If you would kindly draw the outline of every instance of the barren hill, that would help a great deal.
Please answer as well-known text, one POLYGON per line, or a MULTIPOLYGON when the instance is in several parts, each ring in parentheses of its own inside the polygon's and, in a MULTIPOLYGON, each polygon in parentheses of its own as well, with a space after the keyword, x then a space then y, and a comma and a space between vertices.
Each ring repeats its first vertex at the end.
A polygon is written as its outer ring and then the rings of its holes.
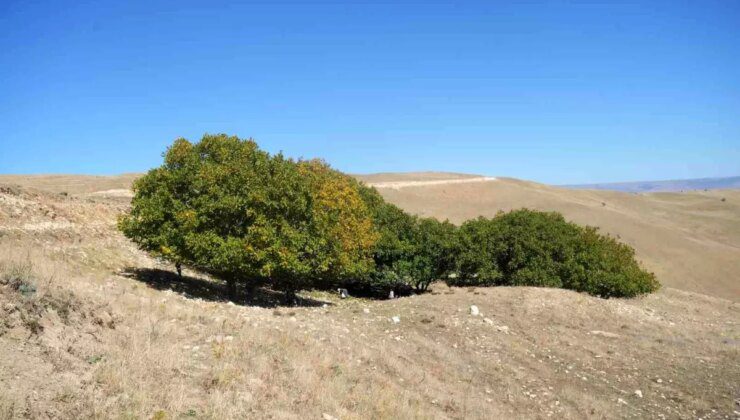
POLYGON ((740 189, 740 176, 732 177, 708 178, 656 181, 632 182, 604 183, 605 184, 586 184, 565 186, 569 188, 610 190, 628 192, 679 192, 693 190, 718 189, 740 189))
MULTIPOLYGON (((200 418, 361 419, 432 418, 449 419, 534 418, 737 418, 740 408, 740 306, 730 301, 666 287, 654 295, 628 300, 605 300, 564 290, 528 288, 450 288, 438 283, 425 295, 386 301, 344 299, 322 292, 302 293, 300 307, 279 307, 268 289, 247 302, 227 303, 223 284, 191 270, 179 281, 170 268, 146 256, 115 230, 115 218, 128 204, 120 198, 92 192, 66 195, 0 185, 0 418, 200 418), (471 315, 471 304, 480 308, 480 315, 471 315)), ((562 191, 511 180, 443 185, 400 187, 383 192, 408 208, 462 220, 470 215, 461 202, 450 205, 456 197, 467 197, 476 206, 489 201, 469 198, 482 192, 494 197, 540 197, 534 204, 560 203, 567 210, 596 207, 591 212, 605 211, 585 197, 568 198, 562 191), (446 204, 420 198, 416 194, 447 200, 446 204)), ((117 189, 106 183, 100 190, 117 189)))

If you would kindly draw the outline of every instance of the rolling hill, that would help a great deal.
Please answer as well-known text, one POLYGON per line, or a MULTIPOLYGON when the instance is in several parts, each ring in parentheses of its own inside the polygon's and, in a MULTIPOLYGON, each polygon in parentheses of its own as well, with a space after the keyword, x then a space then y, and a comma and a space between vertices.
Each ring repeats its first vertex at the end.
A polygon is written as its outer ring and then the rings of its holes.
POLYGON ((656 293, 633 299, 602 299, 565 290, 533 288, 452 288, 436 283, 428 294, 393 300, 341 299, 327 292, 303 291, 298 307, 281 307, 271 290, 261 290, 243 301, 227 302, 224 283, 189 269, 178 279, 172 267, 141 252, 115 229, 116 217, 129 206, 125 192, 134 177, 0 177, 0 390, 0 418, 270 418, 301 419, 424 418, 455 419, 525 418, 736 418, 740 392, 740 328, 737 295, 737 196, 729 192, 630 195, 622 193, 566 190, 510 179, 427 173, 363 177, 388 199, 415 213, 460 221, 521 206, 562 211, 572 220, 599 225, 636 246, 640 257, 658 273, 665 287, 656 293), (482 314, 473 316, 470 305, 476 305, 482 314), (686 291, 693 288, 722 298, 686 291))
POLYGON ((667 286, 735 300, 740 299, 740 190, 718 190, 703 192, 634 194, 610 191, 580 190, 556 187, 508 178, 485 179, 478 177, 452 175, 450 184, 439 183, 441 175, 437 174, 431 183, 429 174, 395 176, 391 174, 358 177, 377 188, 387 200, 410 212, 423 216, 449 220, 456 224, 478 216, 493 216, 498 212, 524 207, 539 210, 561 212, 568 219, 581 224, 596 226, 634 247, 646 267, 656 273, 660 282, 667 286), (393 186, 399 179, 406 183, 401 186, 393 186))
POLYGON ((730 189, 740 189, 740 175, 735 177, 705 178, 677 180, 653 181, 631 182, 593 184, 568 185, 562 186, 566 188, 607 190, 627 192, 675 192, 695 190, 730 189))

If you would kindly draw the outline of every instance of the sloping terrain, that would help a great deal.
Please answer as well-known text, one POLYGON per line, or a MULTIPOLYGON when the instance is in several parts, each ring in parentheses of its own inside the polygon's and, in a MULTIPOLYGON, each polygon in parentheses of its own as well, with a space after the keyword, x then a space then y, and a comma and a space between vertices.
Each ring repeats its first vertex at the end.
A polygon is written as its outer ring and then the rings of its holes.
POLYGON ((711 178, 685 179, 681 180, 651 181, 592 184, 573 185, 563 186, 569 188, 610 190, 626 192, 676 192, 694 190, 717 189, 740 189, 740 176, 733 177, 711 178))
MULTIPOLYGON (((437 284, 429 294, 387 301, 343 300, 323 292, 303 293, 302 307, 276 307, 268 289, 247 304, 227 304, 223 284, 191 271, 179 280, 168 267, 139 252, 115 230, 115 218, 127 205, 124 199, 82 192, 63 195, 16 187, 1 187, 0 192, 0 382, 0 418, 422 418, 738 418, 740 408, 740 305, 731 301, 666 287, 656 294, 632 300, 604 300, 568 291, 530 288, 459 289, 437 284), (470 315, 471 304, 480 308, 480 316, 470 315)), ((462 203, 451 204, 461 193, 477 205, 490 201, 471 198, 489 183, 470 183, 389 189, 382 193, 419 213, 444 215, 442 204, 416 198, 426 190, 447 201, 447 216, 459 222, 469 214, 462 203)), ((704 195, 692 204, 671 196, 649 198, 672 210, 676 206, 689 215, 710 211, 709 225, 689 227, 692 235, 713 230, 716 216, 732 219, 718 203, 714 211, 706 210, 704 195)), ((524 197, 543 196, 540 206, 563 202, 549 197, 561 191, 511 180, 497 180, 497 196, 505 196, 515 208, 516 191, 524 197)), ((575 215, 601 212, 600 195, 581 197, 579 193, 561 206, 575 215)), ((632 207, 620 202, 621 215, 632 207)), ((99 190, 116 189, 108 183, 99 190)))
POLYGON ((112 190, 129 189, 134 180, 142 175, 133 173, 113 176, 71 175, 0 175, 0 184, 9 185, 16 185, 53 193, 68 194, 81 194, 112 190))
POLYGON ((392 188, 393 176, 386 175, 380 183, 371 178, 367 181, 376 187, 387 200, 415 214, 449 220, 456 223, 479 216, 493 216, 498 212, 524 207, 540 210, 561 212, 568 219, 581 224, 596 226, 635 247, 638 257, 648 269, 654 271, 663 285, 738 301, 740 297, 740 190, 720 190, 703 192, 632 194, 611 191, 573 190, 506 178, 499 178, 485 182, 459 182, 440 184, 408 185, 409 181, 416 180, 409 174, 404 174, 403 180, 408 186, 392 188))
MULTIPOLYGON (((662 284, 684 290, 707 294, 736 301, 740 300, 740 190, 717 190, 676 193, 645 193, 639 194, 610 191, 566 189, 508 178, 496 178, 480 183, 482 176, 439 172, 387 174, 356 175, 368 184, 376 185, 386 199, 413 213, 449 220, 456 223, 478 216, 494 216, 497 212, 526 207, 539 210, 562 212, 569 220, 598 227, 635 247, 638 257, 648 269, 654 271, 662 284)), ((131 195, 127 191, 137 174, 110 177, 94 176, 51 175, 26 176, 0 175, 0 182, 53 193, 63 192, 87 199, 127 202, 131 195)))

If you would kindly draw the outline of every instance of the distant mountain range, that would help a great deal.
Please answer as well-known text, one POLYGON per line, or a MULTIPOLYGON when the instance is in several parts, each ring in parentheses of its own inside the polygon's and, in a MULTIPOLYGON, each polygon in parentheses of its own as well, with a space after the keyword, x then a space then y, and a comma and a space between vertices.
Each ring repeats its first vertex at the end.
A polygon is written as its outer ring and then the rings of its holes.
POLYGON ((680 180, 650 181, 591 184, 571 185, 564 185, 562 187, 578 189, 586 189, 609 190, 625 192, 676 192, 689 190, 720 189, 740 189, 740 175, 733 177, 711 178, 704 178, 680 180))

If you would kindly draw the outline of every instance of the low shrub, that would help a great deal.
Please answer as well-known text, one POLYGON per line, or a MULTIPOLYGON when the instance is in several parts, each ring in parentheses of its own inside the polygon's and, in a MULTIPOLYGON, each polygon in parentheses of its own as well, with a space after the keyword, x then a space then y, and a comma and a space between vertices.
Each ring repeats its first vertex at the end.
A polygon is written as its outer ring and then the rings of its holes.
POLYGON ((22 263, 3 264, 0 267, 0 285, 5 285, 27 297, 31 296, 36 293, 35 279, 33 272, 31 262, 24 262, 22 263))
POLYGON ((561 214, 522 209, 506 213, 502 213, 491 219, 480 218, 466 222, 459 229, 455 259, 456 276, 447 280, 448 284, 459 286, 493 286, 497 285, 554 287, 586 292, 599 297, 630 297, 654 291, 660 287, 654 275, 642 269, 634 258, 634 251, 630 246, 618 242, 610 236, 599 234, 595 228, 583 227, 566 221, 561 214))

